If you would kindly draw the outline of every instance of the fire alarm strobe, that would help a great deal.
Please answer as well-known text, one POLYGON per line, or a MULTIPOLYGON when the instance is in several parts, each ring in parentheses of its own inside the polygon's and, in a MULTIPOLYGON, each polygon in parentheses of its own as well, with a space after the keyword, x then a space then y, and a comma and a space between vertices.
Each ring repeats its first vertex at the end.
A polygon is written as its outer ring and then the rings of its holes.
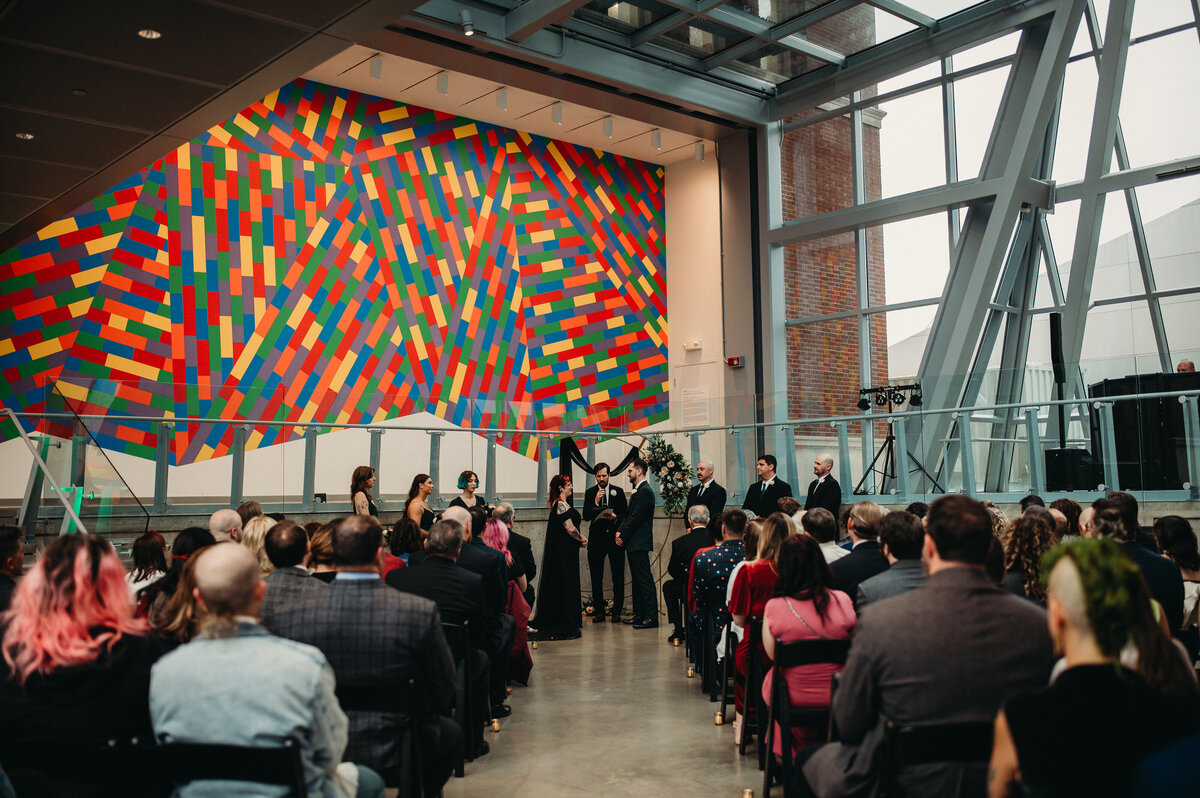
POLYGON ((727 366, 731 368, 742 368, 744 365, 744 360, 742 356, 732 356, 726 358, 727 366))

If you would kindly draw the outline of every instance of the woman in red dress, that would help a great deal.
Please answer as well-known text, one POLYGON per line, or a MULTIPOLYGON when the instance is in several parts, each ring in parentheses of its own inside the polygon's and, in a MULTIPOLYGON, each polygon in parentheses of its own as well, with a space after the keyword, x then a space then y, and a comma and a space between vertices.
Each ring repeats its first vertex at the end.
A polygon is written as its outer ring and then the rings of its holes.
MULTIPOLYGON (((758 555, 755 561, 746 563, 738 572, 733 588, 729 607, 734 623, 748 629, 751 617, 763 618, 766 603, 774 597, 778 574, 776 560, 780 544, 793 530, 792 522, 785 514, 777 512, 767 517, 759 534, 758 555)), ((735 653, 735 671, 742 679, 735 685, 735 701, 737 714, 744 714, 743 701, 744 682, 750 657, 750 635, 745 633, 735 653)), ((758 655, 764 664, 761 672, 765 673, 767 659, 760 642, 758 655)))

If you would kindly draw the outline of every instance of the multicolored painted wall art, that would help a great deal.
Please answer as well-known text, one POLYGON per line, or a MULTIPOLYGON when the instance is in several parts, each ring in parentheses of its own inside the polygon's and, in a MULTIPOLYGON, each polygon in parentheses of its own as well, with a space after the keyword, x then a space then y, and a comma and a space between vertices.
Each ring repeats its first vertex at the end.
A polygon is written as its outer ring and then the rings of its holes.
MULTIPOLYGON (((41 411, 64 399, 78 413, 107 414, 92 430, 107 448, 153 458, 157 424, 131 417, 261 419, 290 422, 373 423, 425 410, 462 427, 517 429, 639 428, 667 417, 667 342, 663 169, 658 166, 300 79, 218 125, 0 257, 0 401, 17 410, 41 411)), ((234 440, 230 425, 178 424, 171 435, 171 462, 185 464, 226 454, 234 440)), ((300 436, 296 427, 252 431, 247 446, 266 446, 300 436)), ((510 433, 500 443, 535 457, 534 438, 510 433)))

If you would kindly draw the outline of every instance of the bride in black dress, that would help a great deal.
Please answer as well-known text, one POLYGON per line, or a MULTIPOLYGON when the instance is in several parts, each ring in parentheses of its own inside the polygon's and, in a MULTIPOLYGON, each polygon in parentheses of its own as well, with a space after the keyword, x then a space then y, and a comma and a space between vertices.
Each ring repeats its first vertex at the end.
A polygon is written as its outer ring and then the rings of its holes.
POLYGON ((568 504, 572 491, 571 483, 562 475, 555 475, 551 481, 549 491, 549 503, 550 513, 542 561, 542 573, 536 600, 536 616, 530 620, 530 639, 545 640, 580 638, 582 624, 579 551, 588 543, 580 531, 580 514, 568 504))

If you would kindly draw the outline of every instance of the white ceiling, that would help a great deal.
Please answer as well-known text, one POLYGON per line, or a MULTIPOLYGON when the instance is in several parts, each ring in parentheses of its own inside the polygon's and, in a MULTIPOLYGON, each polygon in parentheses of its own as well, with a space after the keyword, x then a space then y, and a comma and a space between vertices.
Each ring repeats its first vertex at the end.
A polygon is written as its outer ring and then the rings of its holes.
POLYGON ((705 157, 714 157, 714 142, 568 102, 562 102, 562 124, 554 123, 552 109, 557 99, 462 73, 450 71, 401 57, 354 45, 303 75, 307 79, 419 106, 646 161, 666 165, 695 158, 697 143, 704 142, 705 157), (371 77, 370 61, 377 56, 383 61, 379 79, 371 77), (437 93, 437 76, 444 72, 447 76, 447 94, 437 93), (498 93, 503 87, 507 95, 507 109, 498 106, 498 93), (604 119, 612 119, 612 138, 604 135, 604 119), (661 147, 656 150, 651 140, 655 129, 660 133, 661 147))

